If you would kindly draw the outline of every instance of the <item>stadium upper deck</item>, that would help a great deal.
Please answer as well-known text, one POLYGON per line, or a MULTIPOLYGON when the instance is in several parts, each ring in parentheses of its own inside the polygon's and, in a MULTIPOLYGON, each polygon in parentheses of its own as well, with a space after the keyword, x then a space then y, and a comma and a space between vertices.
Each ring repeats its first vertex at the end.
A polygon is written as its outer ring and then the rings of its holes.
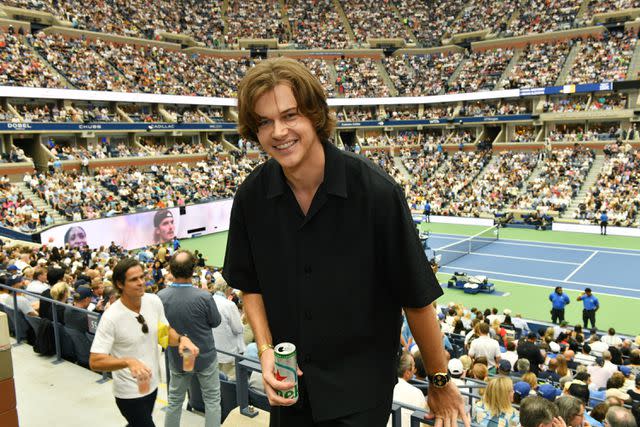
POLYGON ((279 42, 301 47, 343 48, 360 46, 370 38, 398 38, 421 47, 447 45, 455 35, 479 31, 496 38, 584 27, 605 19, 607 14, 617 14, 621 11, 637 8, 640 4, 638 0, 560 0, 549 3, 541 0, 516 2, 479 0, 431 1, 404 0, 381 2, 366 0, 353 0, 306 2, 295 0, 282 2, 274 1, 214 1, 180 0, 176 1, 160 0, 149 2, 138 0, 124 2, 89 0, 84 2, 45 0, 8 0, 1 3, 8 6, 43 11, 75 28, 159 40, 164 32, 189 36, 195 41, 210 47, 235 47, 239 38, 276 38, 279 42))

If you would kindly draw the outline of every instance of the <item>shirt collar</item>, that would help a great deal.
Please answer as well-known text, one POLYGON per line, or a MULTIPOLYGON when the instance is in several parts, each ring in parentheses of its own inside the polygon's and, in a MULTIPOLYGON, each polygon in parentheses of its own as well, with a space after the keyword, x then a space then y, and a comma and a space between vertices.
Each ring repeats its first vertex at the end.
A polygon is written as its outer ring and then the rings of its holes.
MULTIPOLYGON (((331 143, 327 142, 322 143, 324 149, 325 159, 324 180, 323 182, 327 193, 344 198, 348 198, 346 178, 346 166, 344 158, 340 150, 331 143)), ((286 188, 286 179, 280 165, 275 160, 270 159, 265 166, 267 169, 267 185, 268 185, 266 197, 269 199, 274 198, 283 194, 286 188)))

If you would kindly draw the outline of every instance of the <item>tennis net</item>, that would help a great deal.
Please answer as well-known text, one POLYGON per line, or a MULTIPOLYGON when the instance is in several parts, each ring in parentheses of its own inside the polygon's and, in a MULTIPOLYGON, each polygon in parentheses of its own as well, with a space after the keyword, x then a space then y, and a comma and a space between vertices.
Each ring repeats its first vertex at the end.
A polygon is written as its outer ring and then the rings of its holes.
POLYGON ((481 248, 486 246, 498 240, 499 238, 499 226, 495 225, 475 235, 460 241, 445 246, 434 251, 436 256, 440 255, 440 265, 447 265, 464 256, 477 251, 481 248))

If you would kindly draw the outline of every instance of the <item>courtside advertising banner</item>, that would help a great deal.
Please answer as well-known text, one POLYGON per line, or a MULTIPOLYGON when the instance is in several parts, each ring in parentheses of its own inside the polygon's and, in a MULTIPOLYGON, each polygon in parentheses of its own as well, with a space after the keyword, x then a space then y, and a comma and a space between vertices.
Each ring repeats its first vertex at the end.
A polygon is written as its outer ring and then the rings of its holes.
POLYGON ((72 247, 81 247, 87 245, 92 248, 108 247, 112 242, 127 249, 134 249, 156 244, 171 242, 175 236, 180 239, 215 233, 228 230, 230 215, 233 199, 227 199, 182 207, 178 207, 79 222, 70 223, 50 228, 41 233, 41 243, 52 246, 63 246, 68 244, 72 247))

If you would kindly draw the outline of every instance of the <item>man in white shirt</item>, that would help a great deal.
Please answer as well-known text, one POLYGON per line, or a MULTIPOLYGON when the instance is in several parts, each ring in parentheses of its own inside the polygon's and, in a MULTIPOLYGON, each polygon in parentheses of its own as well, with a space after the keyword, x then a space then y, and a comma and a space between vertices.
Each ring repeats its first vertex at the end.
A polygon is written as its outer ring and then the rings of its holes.
MULTIPOLYGON (((245 349, 244 340, 244 329, 238 309, 234 303, 229 298, 232 292, 232 288, 222 279, 218 279, 214 288, 215 292, 213 297, 222 319, 220 325, 213 329, 214 339, 217 349, 236 354, 243 353, 245 349)), ((229 379, 235 379, 235 358, 218 352, 218 360, 220 371, 225 373, 229 379)))
MULTIPOLYGON (((47 272, 46 268, 42 267, 37 267, 34 271, 34 279, 26 286, 26 291, 39 294, 40 294, 51 287, 46 283, 47 277, 47 272)), ((38 301, 40 300, 36 297, 28 295, 25 295, 30 302, 38 301)))
POLYGON ((478 329, 480 336, 472 342, 468 354, 474 359, 480 356, 483 356, 487 358, 489 368, 495 368, 501 359, 501 355, 499 345, 497 341, 489 337, 489 325, 483 322, 478 325, 478 329))
MULTIPOLYGON (((415 366, 415 362, 412 355, 408 353, 404 353, 399 359, 398 368, 398 383, 394 386, 393 395, 393 401, 403 403, 424 409, 426 405, 425 397, 421 390, 407 382, 413 378, 416 370, 415 366)), ((401 410, 402 427, 410 427, 410 418, 413 411, 406 409, 401 410)), ((391 426, 390 418, 387 427, 391 426)))
POLYGON ((89 364, 93 371, 113 371, 113 390, 119 410, 130 426, 154 426, 152 416, 160 375, 160 353, 158 347, 159 342, 166 336, 169 346, 178 346, 181 355, 186 348, 197 357, 199 350, 188 337, 181 335, 168 325, 162 302, 157 295, 145 293, 145 272, 141 264, 133 258, 125 258, 116 265, 113 271, 113 283, 121 291, 121 296, 101 317, 91 349, 89 364))
POLYGON ((611 346, 619 348, 621 347, 623 341, 620 337, 616 336, 616 332, 614 328, 609 328, 608 333, 608 334, 602 337, 600 341, 604 343, 611 347, 611 346))
POLYGON ((598 357, 602 356, 603 352, 607 350, 608 350, 609 346, 605 343, 602 341, 597 339, 597 335, 593 340, 590 340, 591 352, 593 356, 598 357))
POLYGON ((588 367, 596 363, 596 357, 590 354, 591 348, 589 344, 585 343, 582 348, 582 352, 576 354, 574 358, 575 362, 588 367))
MULTIPOLYGON (((37 312, 27 298, 19 292, 16 297, 18 310, 22 312, 26 316, 38 316, 37 312)), ((18 275, 7 278, 6 286, 10 286, 17 290, 23 289, 25 283, 24 276, 18 275)), ((0 303, 10 308, 15 310, 14 305, 14 298, 12 294, 4 293, 0 295, 0 303)))

